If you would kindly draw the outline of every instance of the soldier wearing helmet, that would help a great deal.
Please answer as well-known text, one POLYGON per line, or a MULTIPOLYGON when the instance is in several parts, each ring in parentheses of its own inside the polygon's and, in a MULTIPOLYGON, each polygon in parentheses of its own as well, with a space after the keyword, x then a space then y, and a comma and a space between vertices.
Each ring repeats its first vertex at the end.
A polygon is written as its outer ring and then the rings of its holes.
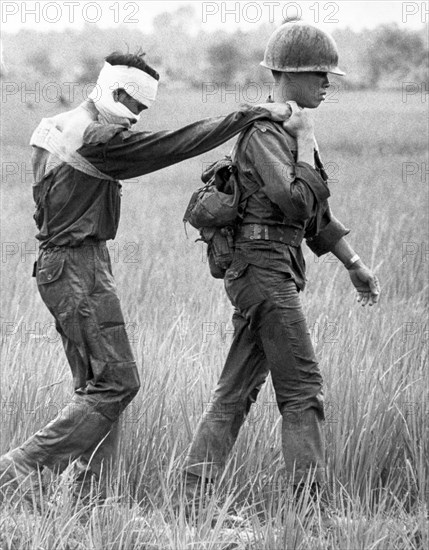
POLYGON ((317 27, 301 21, 294 21, 285 24, 280 27, 271 35, 265 51, 264 59, 260 64, 273 71, 289 72, 327 72, 343 76, 346 74, 338 66, 338 54, 336 45, 332 37, 317 27))
POLYGON ((305 264, 301 248, 303 239, 317 256, 331 252, 344 264, 357 291, 357 299, 363 305, 377 303, 380 291, 378 282, 344 238, 349 231, 331 212, 328 201, 330 191, 315 139, 313 125, 309 109, 317 108, 324 99, 329 85, 328 73, 344 75, 338 67, 337 46, 328 34, 312 25, 300 21, 286 23, 275 31, 269 40, 262 65, 271 70, 276 84, 275 99, 291 105, 292 115, 284 126, 268 121, 258 121, 239 135, 235 155, 240 183, 244 193, 257 183, 258 190, 248 198, 242 220, 235 234, 235 253, 233 261, 225 276, 225 289, 233 307, 234 338, 217 386, 198 426, 186 460, 184 493, 190 501, 202 494, 201 486, 216 479, 221 473, 241 427, 267 376, 271 374, 278 408, 282 418, 282 447, 288 481, 299 492, 306 480, 312 481, 311 488, 316 496, 325 479, 324 439, 323 435, 324 401, 321 373, 315 356, 299 295, 305 286, 305 264))

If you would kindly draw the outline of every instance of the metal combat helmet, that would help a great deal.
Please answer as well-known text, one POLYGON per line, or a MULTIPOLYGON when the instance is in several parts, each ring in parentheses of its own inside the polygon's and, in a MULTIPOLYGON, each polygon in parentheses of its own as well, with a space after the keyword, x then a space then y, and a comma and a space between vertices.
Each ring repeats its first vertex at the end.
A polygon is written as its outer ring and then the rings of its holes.
POLYGON ((268 42, 261 65, 272 70, 283 72, 325 72, 342 75, 346 74, 338 68, 338 53, 336 43, 330 35, 311 24, 301 21, 291 21, 283 24, 272 34, 268 42))

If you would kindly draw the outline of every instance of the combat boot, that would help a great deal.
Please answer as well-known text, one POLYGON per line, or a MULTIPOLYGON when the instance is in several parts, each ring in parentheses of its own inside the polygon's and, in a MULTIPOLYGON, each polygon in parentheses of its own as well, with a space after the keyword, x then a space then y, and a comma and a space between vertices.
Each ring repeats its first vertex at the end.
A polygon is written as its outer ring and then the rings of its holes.
POLYGON ((210 493, 211 489, 211 485, 210 480, 201 477, 191 473, 185 472, 181 478, 172 496, 172 506, 174 514, 177 518, 182 512, 186 519, 188 519, 193 516, 203 506, 206 499, 206 492, 210 493))
POLYGON ((246 524, 247 520, 241 516, 226 502, 222 505, 217 502, 213 482, 209 479, 188 472, 183 475, 182 481, 176 489, 172 498, 173 511, 175 516, 179 517, 182 512, 186 521, 191 524, 196 524, 201 521, 210 520, 213 528, 219 521, 225 526, 234 528, 242 526, 246 524))
POLYGON ((332 530, 341 520, 338 512, 332 504, 325 488, 321 483, 315 482, 309 484, 303 483, 294 486, 294 501, 297 512, 301 514, 315 536, 320 536, 332 530))
POLYGON ((0 502, 6 501, 15 502, 19 502, 23 501, 40 510, 43 499, 44 490, 41 475, 42 468, 40 468, 30 460, 24 452, 17 448, 5 454, 0 457, 0 502))
POLYGON ((61 496, 63 503, 67 501, 73 510, 81 510, 85 508, 89 509, 104 503, 107 497, 107 492, 105 480, 101 481, 98 475, 89 468, 83 469, 78 461, 73 461, 61 474, 61 496))

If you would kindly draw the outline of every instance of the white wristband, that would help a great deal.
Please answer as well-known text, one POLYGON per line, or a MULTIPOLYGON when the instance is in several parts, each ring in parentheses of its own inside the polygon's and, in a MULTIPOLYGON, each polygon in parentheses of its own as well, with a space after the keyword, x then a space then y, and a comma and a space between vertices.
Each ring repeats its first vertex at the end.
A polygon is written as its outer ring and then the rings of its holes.
POLYGON ((348 262, 344 264, 346 268, 346 269, 350 269, 354 263, 355 263, 360 259, 359 255, 355 254, 348 262))

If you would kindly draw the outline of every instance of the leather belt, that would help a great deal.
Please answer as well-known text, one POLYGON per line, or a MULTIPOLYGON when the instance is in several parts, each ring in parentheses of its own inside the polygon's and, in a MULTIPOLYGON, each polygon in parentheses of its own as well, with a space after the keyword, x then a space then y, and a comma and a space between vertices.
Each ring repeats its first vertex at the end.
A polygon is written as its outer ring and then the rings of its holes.
POLYGON ((244 224, 238 227, 235 233, 235 240, 269 240, 281 242, 289 245, 299 247, 304 237, 305 230, 283 225, 272 225, 251 223, 249 224, 244 224))
POLYGON ((97 238, 93 237, 87 237, 77 245, 71 246, 70 244, 58 245, 49 244, 46 246, 40 246, 40 250, 53 251, 63 250, 71 248, 77 248, 89 246, 102 246, 106 245, 106 240, 101 240, 97 238))

